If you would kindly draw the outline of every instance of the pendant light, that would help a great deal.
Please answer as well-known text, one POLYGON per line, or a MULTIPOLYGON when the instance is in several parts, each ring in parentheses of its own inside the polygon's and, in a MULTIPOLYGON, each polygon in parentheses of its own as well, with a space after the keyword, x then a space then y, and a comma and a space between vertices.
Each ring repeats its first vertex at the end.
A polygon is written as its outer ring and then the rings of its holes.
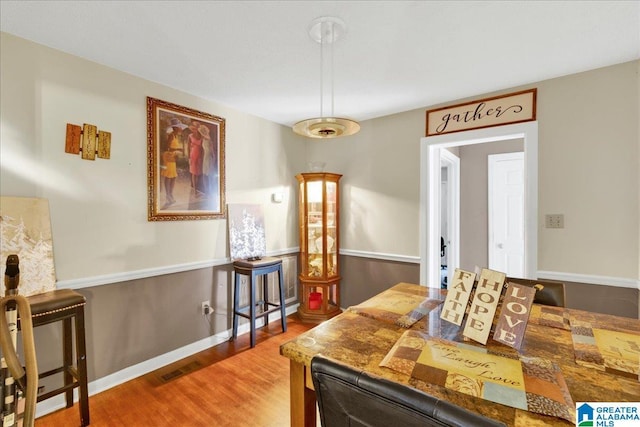
POLYGON ((313 138, 327 139, 356 134, 360 129, 360 125, 355 121, 346 118, 334 117, 333 57, 333 44, 346 34, 346 27, 343 21, 335 17, 320 17, 311 22, 309 29, 309 36, 321 45, 321 55, 320 112, 320 117, 312 118, 297 122, 293 127, 293 131, 300 135, 313 138), (330 116, 325 116, 325 97, 330 98, 330 116), (328 74, 329 79, 327 92, 325 78, 328 74), (328 68, 325 62, 326 58, 330 61, 328 68))

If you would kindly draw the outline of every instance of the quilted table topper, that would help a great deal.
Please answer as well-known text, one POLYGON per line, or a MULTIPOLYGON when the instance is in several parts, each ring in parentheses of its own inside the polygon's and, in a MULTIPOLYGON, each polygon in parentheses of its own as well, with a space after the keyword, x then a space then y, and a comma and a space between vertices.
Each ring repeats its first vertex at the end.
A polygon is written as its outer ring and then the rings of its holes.
POLYGON ((432 310, 442 304, 443 300, 431 298, 422 294, 412 293, 396 285, 393 289, 389 289, 362 303, 348 308, 349 311, 368 317, 394 324, 405 328, 409 328, 432 310))
POLYGON ((421 381, 494 402, 524 410, 565 419, 575 423, 575 406, 559 367, 551 361, 542 358, 530 357, 515 354, 507 355, 490 352, 486 348, 435 338, 417 331, 408 330, 404 333, 379 365, 408 375, 421 381))

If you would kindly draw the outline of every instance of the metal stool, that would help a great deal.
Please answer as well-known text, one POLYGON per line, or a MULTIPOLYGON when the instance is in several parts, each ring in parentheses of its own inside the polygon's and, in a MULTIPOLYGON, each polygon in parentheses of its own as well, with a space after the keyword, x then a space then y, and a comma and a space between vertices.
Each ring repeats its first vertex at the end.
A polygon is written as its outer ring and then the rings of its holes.
POLYGON ((238 316, 241 316, 249 320, 250 328, 250 345, 253 349, 255 345, 255 323, 257 318, 264 317, 266 326, 268 323, 268 318, 270 313, 280 310, 281 314, 281 323, 283 332, 286 332, 286 311, 284 295, 283 277, 282 260, 274 257, 265 257, 256 261, 238 260, 233 263, 235 273, 234 288, 233 333, 232 339, 237 338, 238 316), (278 304, 269 301, 268 284, 268 274, 272 272, 277 272, 278 276, 279 296, 280 300, 278 304), (240 307, 239 303, 240 283, 240 275, 244 275, 249 277, 249 305, 240 307), (259 276, 263 276, 263 288, 262 299, 256 302, 256 280, 259 276), (260 313, 256 313, 256 306, 262 307, 260 313))
POLYGON ((65 393, 66 407, 69 408, 73 406, 73 388, 79 388, 79 404, 81 427, 90 425, 88 387, 84 316, 84 307, 86 300, 84 296, 70 289, 60 289, 27 297, 31 309, 33 328, 59 321, 63 321, 63 366, 38 374, 39 379, 63 372, 64 380, 64 385, 57 389, 38 395, 37 400, 39 402, 60 394, 65 393), (75 324, 75 367, 73 360, 72 319, 75 324))

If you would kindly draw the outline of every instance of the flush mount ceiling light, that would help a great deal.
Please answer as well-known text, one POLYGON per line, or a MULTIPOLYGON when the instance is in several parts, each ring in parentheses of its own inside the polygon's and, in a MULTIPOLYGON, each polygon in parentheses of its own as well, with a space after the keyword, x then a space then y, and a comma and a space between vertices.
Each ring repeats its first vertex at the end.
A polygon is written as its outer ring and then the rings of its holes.
POLYGON ((326 139, 356 134, 360 129, 360 125, 355 121, 346 118, 334 117, 333 57, 333 44, 346 34, 346 27, 343 21, 334 17, 323 17, 313 20, 309 28, 309 36, 321 45, 321 52, 320 117, 303 120, 293 125, 293 132, 306 137, 326 139), (325 98, 330 98, 330 116, 324 116, 325 98), (325 88, 325 77, 329 77, 328 88, 325 88), (324 63, 326 59, 330 60, 328 66, 324 63))

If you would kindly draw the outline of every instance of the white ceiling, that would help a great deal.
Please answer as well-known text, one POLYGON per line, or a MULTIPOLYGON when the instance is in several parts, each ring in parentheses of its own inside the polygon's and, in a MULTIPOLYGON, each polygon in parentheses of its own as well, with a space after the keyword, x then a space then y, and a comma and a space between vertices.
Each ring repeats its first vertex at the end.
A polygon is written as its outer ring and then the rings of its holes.
POLYGON ((320 45, 309 38, 307 29, 315 17, 337 16, 347 24, 347 35, 334 45, 335 115, 363 120, 441 103, 640 58, 640 1, 14 1, 0 0, 0 30, 285 125, 320 114, 320 45))

